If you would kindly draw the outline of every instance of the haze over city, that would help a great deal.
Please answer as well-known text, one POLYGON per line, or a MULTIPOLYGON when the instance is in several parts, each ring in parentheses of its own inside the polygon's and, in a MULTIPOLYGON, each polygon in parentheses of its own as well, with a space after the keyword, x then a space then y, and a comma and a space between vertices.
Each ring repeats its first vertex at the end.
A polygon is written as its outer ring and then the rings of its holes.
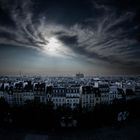
POLYGON ((139 18, 140 14, 140 2, 137 0, 110 0, 112 1, 104 0, 72 0, 68 1, 62 0, 0 0, 0 74, 36 74, 56 75, 73 74, 80 72, 89 75, 133 75, 140 74, 140 26, 140 22, 139 18))

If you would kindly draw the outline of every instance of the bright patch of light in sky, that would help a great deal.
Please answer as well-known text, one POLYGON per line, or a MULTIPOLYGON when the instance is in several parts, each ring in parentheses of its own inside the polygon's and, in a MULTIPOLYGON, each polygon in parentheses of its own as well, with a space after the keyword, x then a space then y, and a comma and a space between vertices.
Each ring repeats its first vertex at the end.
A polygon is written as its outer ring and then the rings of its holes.
POLYGON ((49 54, 47 55, 56 56, 60 56, 61 54, 60 50, 62 49, 62 45, 59 40, 54 37, 51 37, 48 42, 48 44, 44 46, 44 49, 45 53, 49 54))
POLYGON ((48 42, 44 47, 44 51, 47 55, 57 57, 67 57, 72 56, 69 54, 72 54, 72 51, 65 46, 62 42, 55 37, 50 37, 50 40, 49 38, 48 42))

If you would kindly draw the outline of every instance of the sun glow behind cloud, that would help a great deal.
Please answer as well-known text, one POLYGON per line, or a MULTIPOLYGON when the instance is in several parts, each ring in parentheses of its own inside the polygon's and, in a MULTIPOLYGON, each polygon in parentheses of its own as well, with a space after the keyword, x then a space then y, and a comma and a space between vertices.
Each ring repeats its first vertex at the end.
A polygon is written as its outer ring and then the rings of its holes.
POLYGON ((57 50, 60 48, 60 44, 56 38, 52 37, 53 38, 50 38, 48 43, 47 46, 46 44, 44 48, 46 52, 50 54, 55 55, 57 54, 57 50))
POLYGON ((48 40, 48 44, 47 42, 44 46, 43 44, 43 51, 46 55, 54 57, 67 58, 73 58, 75 55, 70 48, 69 48, 62 42, 58 39, 57 38, 56 36, 52 36, 54 37, 50 37, 48 40))

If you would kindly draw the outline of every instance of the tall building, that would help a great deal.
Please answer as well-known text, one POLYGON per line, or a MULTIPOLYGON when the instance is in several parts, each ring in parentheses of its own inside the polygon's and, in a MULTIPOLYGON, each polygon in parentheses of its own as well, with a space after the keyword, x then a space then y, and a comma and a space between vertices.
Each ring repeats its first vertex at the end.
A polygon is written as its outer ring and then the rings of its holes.
POLYGON ((84 74, 80 73, 77 73, 76 76, 76 78, 84 78, 84 74))

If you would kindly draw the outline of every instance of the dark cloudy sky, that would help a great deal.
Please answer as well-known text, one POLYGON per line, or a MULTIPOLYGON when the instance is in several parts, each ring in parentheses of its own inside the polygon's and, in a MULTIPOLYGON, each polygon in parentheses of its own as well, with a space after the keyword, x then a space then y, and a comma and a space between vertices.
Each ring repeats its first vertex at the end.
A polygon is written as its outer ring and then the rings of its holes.
POLYGON ((89 75, 94 74, 106 74, 140 74, 140 0, 0 0, 0 74, 17 74, 21 72, 25 74, 73 74, 77 72, 82 72, 89 75))

